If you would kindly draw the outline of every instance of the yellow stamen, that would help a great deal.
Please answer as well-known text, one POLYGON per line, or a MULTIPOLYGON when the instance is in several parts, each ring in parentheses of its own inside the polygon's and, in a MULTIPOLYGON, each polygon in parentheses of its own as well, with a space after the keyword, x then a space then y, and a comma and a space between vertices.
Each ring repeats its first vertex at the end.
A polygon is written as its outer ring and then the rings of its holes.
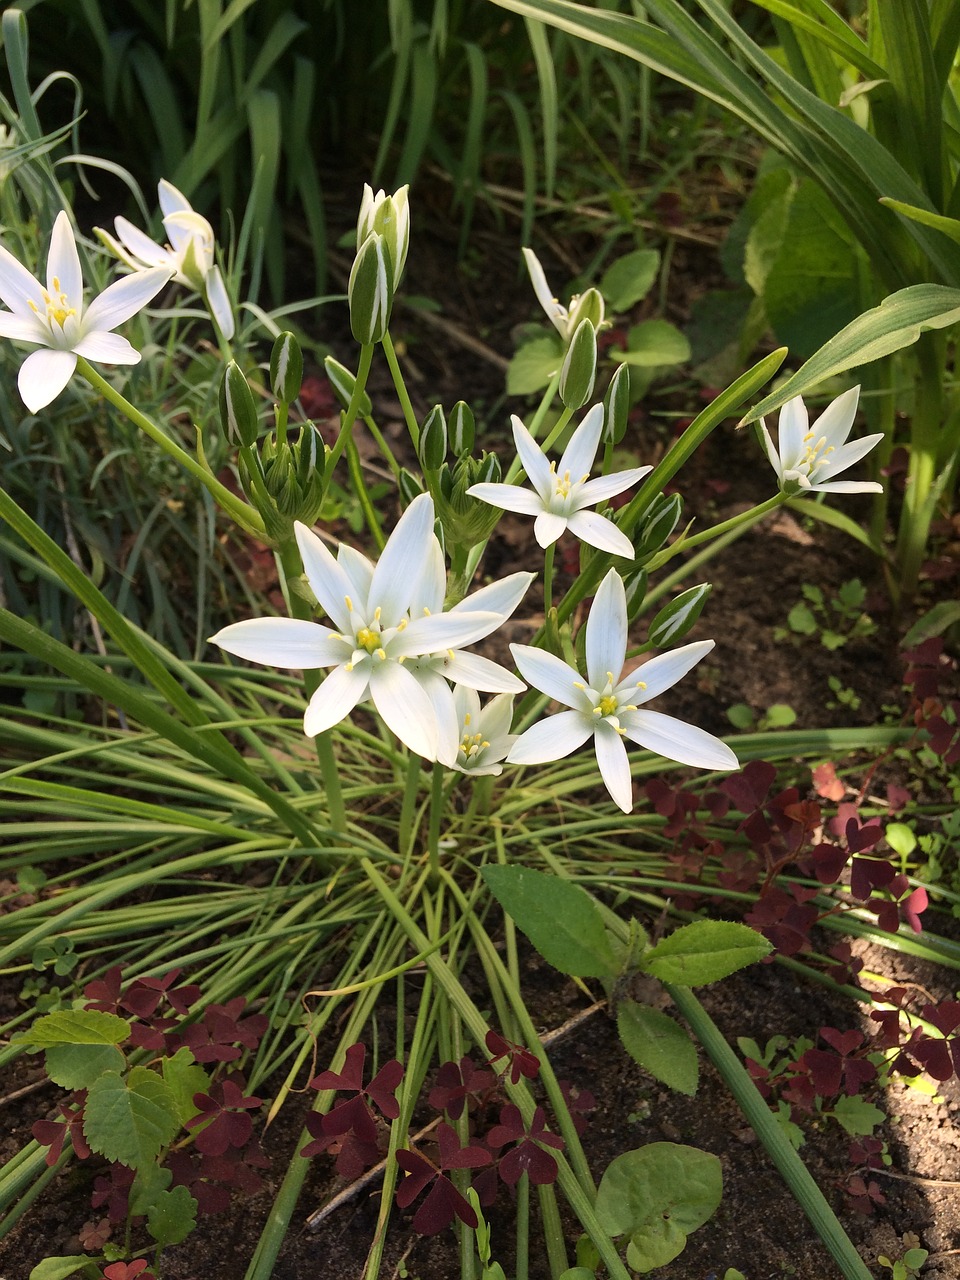
POLYGON ((595 710, 602 716, 609 716, 614 714, 618 708, 618 701, 616 697, 612 695, 606 695, 601 698, 597 707, 595 710))

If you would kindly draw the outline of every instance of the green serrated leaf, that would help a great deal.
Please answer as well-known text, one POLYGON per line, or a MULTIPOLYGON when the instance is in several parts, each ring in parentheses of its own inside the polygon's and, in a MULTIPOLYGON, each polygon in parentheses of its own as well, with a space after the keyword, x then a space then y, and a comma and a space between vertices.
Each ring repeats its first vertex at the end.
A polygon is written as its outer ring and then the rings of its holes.
POLYGON ((850 1136, 870 1136, 878 1126, 887 1119, 886 1113, 876 1105, 859 1096, 849 1096, 843 1095, 831 1107, 831 1114, 850 1136))
POLYGON ((492 893, 545 960, 562 973, 583 977, 604 977, 617 973, 617 964, 599 909, 585 891, 572 883, 556 876, 518 866, 497 866, 484 867, 481 873, 492 893))
POLYGON ((34 1267, 29 1274, 29 1280, 62 1280, 79 1273, 88 1278, 96 1278, 103 1274, 100 1269, 89 1256, 70 1256, 48 1257, 34 1267))
POLYGON ((197 1202, 186 1187, 181 1185, 160 1193, 147 1217, 147 1227, 151 1236, 162 1247, 181 1243, 196 1227, 197 1202))
POLYGON ((717 981, 767 955, 773 947, 765 938, 747 925, 733 922, 700 920, 679 928, 642 957, 641 967, 662 981, 684 986, 698 986, 717 981))
POLYGON ((125 1078, 114 1072, 109 1072, 94 1083, 89 1090, 85 1111, 84 1133, 92 1149, 111 1161, 118 1161, 136 1170, 157 1158, 161 1149, 173 1140, 181 1126, 177 1102, 171 1090, 157 1073, 145 1067, 134 1067, 125 1078))
POLYGON ((149 1213, 161 1194, 169 1189, 172 1179, 172 1173, 159 1165, 151 1162, 137 1170, 128 1196, 129 1212, 131 1217, 144 1216, 149 1213))
POLYGON ((563 345, 558 335, 546 335, 523 345, 511 359, 507 372, 507 394, 518 396, 532 394, 546 387, 552 376, 559 370, 563 360, 563 345))
POLYGON ((195 1093, 208 1093, 210 1085, 210 1077, 206 1070, 196 1062, 190 1050, 184 1046, 173 1057, 164 1059, 161 1063, 161 1069, 164 1081, 171 1090, 176 1103, 181 1125, 199 1112, 193 1100, 195 1093))
POLYGON ((46 1071, 51 1080, 62 1087, 72 1090, 88 1088, 105 1072, 122 1072, 126 1060, 119 1048, 111 1044, 63 1044, 48 1047, 45 1052, 46 1071))
POLYGON ((59 1045, 117 1045, 129 1036, 130 1023, 114 1014, 90 1010, 59 1010, 40 1017, 27 1031, 16 1033, 11 1040, 39 1048, 46 1048, 59 1045))
POLYGON ((696 1050, 685 1030, 666 1014, 647 1006, 631 1001, 623 1001, 618 1008, 618 1031, 625 1048, 638 1064, 672 1089, 690 1096, 695 1094, 698 1082, 698 1063, 696 1050))
POLYGON ((599 288, 611 311, 615 313, 625 312, 647 295, 656 278, 660 265, 660 251, 640 249, 627 254, 612 264, 603 275, 599 288))

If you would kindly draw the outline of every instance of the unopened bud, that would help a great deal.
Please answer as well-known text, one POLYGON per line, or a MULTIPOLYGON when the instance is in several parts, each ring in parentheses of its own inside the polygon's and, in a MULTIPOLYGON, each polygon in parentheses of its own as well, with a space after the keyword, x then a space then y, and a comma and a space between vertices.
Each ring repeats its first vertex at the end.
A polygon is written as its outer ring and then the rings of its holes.
POLYGON ((593 391, 597 360, 596 330, 589 319, 583 318, 578 325, 571 340, 561 368, 559 387, 560 400, 568 410, 577 410, 587 403, 593 391))
POLYGON ((604 320, 605 308, 603 297, 596 288, 591 287, 582 294, 573 298, 569 309, 568 334, 573 334, 584 319, 589 320, 595 332, 602 326, 604 320))
POLYGON ((629 410, 630 390, 630 367, 624 363, 619 365, 610 382, 603 400, 604 412, 604 424, 601 438, 604 443, 618 444, 623 440, 626 430, 629 410))
POLYGON ((388 326, 393 299, 393 275, 383 237, 373 231, 359 248, 349 277, 348 288, 351 328, 355 340, 362 345, 368 345, 382 340, 388 326))
POLYGON ((219 399, 221 423, 229 439, 235 444, 250 447, 256 443, 259 433, 259 421, 254 397, 246 378, 236 362, 231 360, 226 367, 220 388, 219 399))
POLYGON ((712 588, 710 583, 703 583, 686 590, 656 615, 649 628, 648 640, 653 646, 662 647, 674 643, 690 630, 701 613, 707 598, 712 588))
POLYGON ((458 458, 472 451, 475 440, 475 421, 473 413, 467 404, 461 400, 456 403, 451 412, 448 424, 448 431, 449 447, 458 458))
POLYGON ((312 423, 306 422, 301 425, 299 437, 294 450, 297 463, 298 479, 302 488, 315 481, 322 480, 326 461, 326 451, 321 435, 312 423))
POLYGON ((370 186, 365 184, 357 226, 357 246, 358 252, 371 233, 376 233, 383 237, 389 257, 392 289, 396 289, 404 269, 409 241, 410 219, 408 198, 409 188, 405 185, 390 196, 381 189, 374 194, 370 186))
POLYGON ((270 375, 272 392, 277 401, 289 405, 299 397, 303 375, 303 359, 300 345, 295 335, 288 330, 278 336, 273 347, 270 360, 270 375))
POLYGON ((401 468, 398 477, 398 486, 402 505, 405 509, 417 497, 424 493, 424 489, 419 479, 405 468, 401 468))
POLYGON ((443 463, 447 450, 447 428, 442 406, 438 404, 431 409, 420 428, 418 451, 421 463, 425 470, 430 471, 438 469, 443 463))
MULTIPOLYGON (((352 400, 356 385, 356 378, 348 369, 331 356, 327 356, 324 361, 325 370, 338 401, 344 410, 348 408, 352 400)), ((361 418, 372 416, 372 403, 365 390, 361 395, 358 413, 361 418)))
POLYGON ((648 581, 648 572, 642 568, 625 579, 625 591, 628 622, 633 623, 639 615, 645 598, 648 581))
POLYGON ((637 557, 649 557, 661 549, 674 531, 681 517, 683 502, 681 494, 675 493, 668 496, 661 493, 655 500, 643 525, 637 546, 637 557))
POLYGON ((471 479, 471 483, 499 483, 502 479, 502 469, 496 454, 484 452, 476 467, 475 473, 471 479))

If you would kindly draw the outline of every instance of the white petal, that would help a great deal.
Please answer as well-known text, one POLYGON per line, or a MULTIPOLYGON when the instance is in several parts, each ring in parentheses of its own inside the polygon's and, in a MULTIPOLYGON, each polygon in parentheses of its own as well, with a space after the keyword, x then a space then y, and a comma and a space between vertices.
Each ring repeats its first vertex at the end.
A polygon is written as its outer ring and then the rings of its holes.
POLYGON ((713 649, 715 644, 714 640, 705 640, 681 646, 671 651, 654 657, 632 672, 630 680, 645 686, 640 692, 639 701, 646 702, 674 685, 713 649))
POLYGON ((175 268, 175 264, 169 251, 149 238, 146 234, 122 216, 117 216, 115 220, 115 229, 124 249, 143 265, 150 267, 164 266, 170 268, 175 268))
POLYGON ((369 601, 372 606, 381 608, 383 627, 396 626, 406 613, 420 577, 423 559, 428 547, 428 539, 433 536, 434 514, 433 500, 428 493, 416 497, 403 514, 387 541, 376 566, 371 586, 369 601))
POLYGON ((494 631, 502 622, 500 615, 487 612, 468 612, 437 614, 413 620, 391 643, 391 652, 409 657, 432 653, 473 643, 494 631))
POLYGON ((228 625, 210 638, 209 642, 240 658, 284 669, 308 670, 339 664, 344 661, 347 646, 343 640, 337 640, 328 628, 310 621, 286 618, 256 618, 228 625))
POLYGON ((552 294, 548 284, 542 267, 535 253, 528 248, 523 248, 522 252, 534 290, 540 305, 562 336, 566 336, 567 311, 552 294))
POLYGON ((858 462, 883 439, 883 433, 875 433, 860 438, 837 447, 832 455, 827 458, 825 464, 817 474, 821 475, 825 478, 829 475, 836 475, 858 462))
MULTIPOLYGON (((514 736, 509 733, 513 715, 513 696, 509 694, 500 694, 487 703, 479 715, 479 726, 485 736, 491 743, 493 750, 500 750, 499 740, 510 739, 511 746, 514 736)), ((459 688, 454 691, 455 695, 459 692, 459 688)), ((506 755, 508 747, 503 750, 506 755)))
POLYGON ((585 652, 588 681, 594 690, 603 690, 610 672, 614 686, 617 682, 625 660, 628 626, 625 589, 619 574, 612 568, 600 584, 587 619, 585 652))
POLYGON ((535 493, 528 489, 516 485, 486 482, 473 485, 467 491, 468 495, 477 498, 494 506, 520 514, 536 515, 543 510, 543 500, 535 493))
POLYGON ((462 650, 454 650, 451 656, 433 660, 438 672, 458 687, 463 686, 470 690, 504 694, 516 694, 524 691, 525 687, 521 681, 504 667, 480 655, 469 653, 462 650))
POLYGON ((603 426, 604 414, 603 404, 597 404, 590 409, 572 435, 557 467, 558 474, 562 476, 569 471, 572 482, 578 482, 588 475, 593 466, 599 444, 603 426))
POLYGON ((616 804, 625 813, 631 812, 633 805, 632 786, 628 756, 622 738, 611 726, 601 720, 597 725, 595 737, 595 748, 598 764, 605 786, 616 804))
POLYGON ((436 535, 432 535, 427 539, 420 572, 410 599, 410 612, 412 617, 418 617, 425 613, 437 613, 442 612, 446 590, 446 573, 442 549, 436 535))
POLYGON ((232 307, 219 268, 214 265, 206 274, 204 283, 207 303, 217 326, 226 341, 231 341, 235 332, 235 325, 232 307))
POLYGON ((515 443, 522 465, 533 487, 544 502, 548 501, 555 491, 556 477, 541 449, 518 416, 512 414, 511 421, 515 443))
POLYGON ((534 533, 536 540, 540 547, 545 549, 553 544, 560 538, 567 528, 569 523, 567 517, 548 511, 542 511, 537 515, 534 525, 534 533))
POLYGON ((82 337, 74 346, 74 350, 77 355, 96 363, 127 365, 140 363, 141 355, 129 342, 126 338, 114 333, 101 331, 93 331, 82 337))
POLYGON ((47 290, 55 300, 59 294, 65 295, 68 305, 78 309, 82 306, 83 286, 81 266, 75 238, 68 214, 62 210, 54 222, 47 267, 47 290))
POLYGON ((728 771, 739 767, 739 763, 733 751, 716 737, 702 730, 672 717, 655 712, 644 710, 620 715, 620 722, 628 738, 642 747, 683 764, 706 769, 728 771))
POLYGON ((575 511, 569 519, 568 526, 575 536, 593 546, 621 557, 633 559, 635 554, 632 542, 611 520, 592 511, 575 511))
POLYGON ((859 399, 860 387, 856 386, 834 399, 812 426, 818 440, 822 437, 826 437, 827 447, 838 448, 847 440, 856 414, 859 399))
POLYGON ((587 481, 574 490, 574 509, 595 505, 601 501, 629 489, 652 470, 651 465, 619 471, 587 481))
POLYGON ((144 307, 161 291, 171 278, 171 269, 164 267, 155 267, 131 274, 116 281, 94 299, 83 315, 82 323, 84 334, 97 330, 109 331, 123 323, 144 307))
POLYGON ((440 742, 440 734, 436 714, 430 698, 414 676, 398 663, 387 661, 373 663, 370 678, 370 689, 375 706, 387 725, 405 745, 417 754, 431 760, 436 760, 440 742))
POLYGON ((538 648, 512 643, 510 648, 517 666, 526 681, 544 693, 567 706, 587 711, 591 709, 590 701, 583 691, 583 681, 579 673, 556 656, 538 648))
POLYGON ((593 735, 596 725, 591 717, 581 712, 570 710, 550 716, 536 724, 519 736, 507 756, 507 762, 515 764, 538 764, 563 758, 582 746, 593 735))
POLYGON ((313 695, 304 715, 304 733, 311 738, 331 728, 345 718, 363 697, 367 690, 369 681, 369 664, 365 663, 349 671, 346 666, 337 667, 328 674, 313 695))
POLYGON ((48 345, 50 338, 50 329, 32 313, 28 315, 22 315, 4 311, 0 313, 0 336, 19 341, 26 341, 44 345, 48 345))
POLYGON ((336 557, 337 564, 344 570, 352 585, 351 596, 355 603, 362 602, 364 608, 368 598, 374 571, 374 564, 361 552, 341 542, 336 557))
POLYGON ((174 186, 165 179, 161 179, 158 184, 158 199, 161 210, 164 216, 183 210, 189 211, 192 207, 184 195, 174 186))
POLYGON ((486 611, 496 612, 505 620, 511 616, 519 604, 536 575, 529 572, 517 572, 484 587, 461 601, 450 610, 451 613, 463 612, 486 611))
POLYGON ((455 767, 459 745, 461 739, 459 710, 454 694, 444 679, 439 675, 429 670, 412 673, 420 686, 430 699, 438 731, 437 750, 437 759, 447 767, 455 767))
POLYGON ((366 600, 354 600, 355 586, 350 577, 338 563, 319 537, 301 523, 295 522, 295 535, 303 562, 305 575, 322 609, 333 621, 338 630, 348 634, 352 632, 351 611, 346 602, 348 597, 352 600, 354 607, 366 608, 366 600))
POLYGON ((883 492, 883 486, 876 482, 834 481, 810 485, 810 492, 839 493, 876 493, 883 492))
POLYGON ((778 421, 778 431, 779 453, 784 470, 795 469, 805 453, 804 437, 809 429, 809 416, 802 398, 798 396, 788 401, 781 410, 778 421))
POLYGON ((77 357, 73 351, 44 349, 30 353, 21 367, 18 378, 18 388, 24 403, 31 413, 35 413, 49 404, 61 393, 71 378, 76 367, 77 357))
POLYGON ((35 314, 31 302, 42 315, 46 315, 46 304, 42 286, 24 266, 6 249, 0 244, 0 300, 15 313, 28 318, 35 314))
POLYGON ((766 453, 770 463, 780 480, 783 480, 783 468, 779 454, 773 443, 769 431, 766 426, 765 422, 761 417, 760 422, 761 435, 766 453))

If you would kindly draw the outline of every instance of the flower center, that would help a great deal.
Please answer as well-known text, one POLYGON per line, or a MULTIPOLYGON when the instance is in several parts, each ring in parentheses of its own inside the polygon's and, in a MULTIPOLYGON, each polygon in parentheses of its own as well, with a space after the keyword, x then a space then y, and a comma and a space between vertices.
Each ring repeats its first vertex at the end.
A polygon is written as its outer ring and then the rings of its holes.
MULTIPOLYGON (((54 287, 55 295, 51 295, 45 288, 42 293, 46 309, 46 316, 48 323, 54 323, 62 330, 66 319, 77 314, 76 308, 69 306, 69 300, 66 294, 61 290, 59 280, 55 277, 52 282, 54 287)), ((29 304, 32 310, 38 314, 41 312, 35 303, 31 300, 29 304)))
POLYGON ((618 709, 618 699, 612 694, 601 696, 597 705, 601 715, 606 716, 613 715, 618 709))
POLYGON ((829 455, 835 451, 833 446, 826 447, 826 437, 822 436, 813 444, 814 432, 810 431, 804 437, 805 452, 798 467, 806 469, 808 476, 811 475, 825 463, 827 462, 829 455))
POLYGON ((363 626, 357 633, 356 638, 358 646, 371 654, 375 653, 380 647, 381 640, 379 632, 363 626))
POLYGON ((474 734, 465 733, 460 743, 459 750, 467 761, 472 760, 484 750, 490 746, 489 741, 484 740, 482 733, 479 732, 474 734))

